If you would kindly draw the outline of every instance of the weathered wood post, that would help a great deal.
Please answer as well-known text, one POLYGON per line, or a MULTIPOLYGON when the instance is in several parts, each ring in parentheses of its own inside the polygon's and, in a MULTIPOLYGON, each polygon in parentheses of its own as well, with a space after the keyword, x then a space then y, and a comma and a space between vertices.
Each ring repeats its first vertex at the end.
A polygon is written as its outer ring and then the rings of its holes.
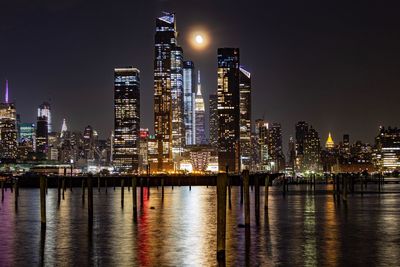
POLYGON ((143 178, 140 178, 140 198, 141 206, 143 206, 144 193, 143 190, 143 178))
POLYGON ((65 189, 66 191, 65 182, 65 177, 63 177, 62 180, 62 189, 63 187, 62 194, 62 198, 64 201, 65 197, 65 189))
POLYGON ((97 181, 98 192, 100 193, 100 175, 96 178, 98 178, 97 181))
POLYGON ((92 180, 92 176, 90 173, 87 178, 88 196, 88 223, 89 229, 92 229, 93 223, 93 193, 92 180))
POLYGON ((138 221, 137 220, 137 176, 133 176, 132 179, 132 194, 133 212, 134 222, 138 221))
POLYGON ((124 205, 124 182, 125 180, 122 176, 121 181, 121 206, 123 209, 124 205))
POLYGON ((283 184, 282 189, 282 194, 285 195, 286 193, 286 179, 284 176, 283 179, 282 186, 283 184))
POLYGON ((81 193, 82 203, 84 203, 85 197, 85 180, 86 179, 82 178, 82 183, 81 187, 83 188, 81 188, 82 194, 81 193))
POLYGON ((240 184, 240 204, 242 205, 244 200, 243 197, 244 199, 243 184, 243 178, 242 174, 239 178, 240 182, 239 180, 240 184))
POLYGON ((348 178, 349 178, 347 174, 346 173, 343 177, 343 191, 342 198, 345 203, 347 200, 348 183, 348 178))
POLYGON ((18 190, 19 192, 18 187, 18 181, 19 180, 15 179, 14 186, 14 193, 15 191, 14 196, 15 207, 17 210, 18 206, 18 197, 19 193, 18 190))
POLYGON ((256 224, 259 225, 260 217, 260 192, 259 181, 259 177, 256 173, 256 175, 254 175, 254 179, 255 197, 255 208, 256 224))
POLYGON ((264 205, 266 211, 268 208, 268 202, 269 190, 270 176, 268 173, 265 178, 265 194, 264 198, 265 196, 264 205))
POLYGON ((107 195, 108 191, 108 182, 107 177, 104 178, 105 188, 105 192, 107 195))
POLYGON ((231 178, 227 173, 228 192, 228 204, 230 210, 231 208, 231 178))
POLYGON ((222 173, 217 175, 217 259, 224 259, 225 257, 226 232, 226 201, 227 179, 227 173, 222 173))
POLYGON ((46 226, 46 199, 45 188, 46 178, 45 176, 41 176, 40 179, 40 201, 41 219, 41 228, 45 228, 46 226))
POLYGON ((58 202, 58 206, 60 205, 61 197, 61 185, 60 178, 58 175, 57 182, 57 192, 58 202))
POLYGON ((164 200, 164 178, 161 178, 161 184, 162 196, 162 200, 164 200))
POLYGON ((147 199, 151 198, 150 197, 150 182, 148 177, 147 179, 147 199))
POLYGON ((249 227, 250 225, 250 203, 249 184, 249 172, 248 170, 244 170, 243 173, 243 179, 244 193, 244 197, 245 215, 245 227, 249 227))
MULTIPOLYGON (((46 179, 45 190, 46 188, 46 196, 48 193, 48 179, 46 179)), ((18 189, 18 194, 19 192, 19 187, 18 189)))
POLYGON ((4 181, 1 181, 1 187, 2 199, 2 203, 4 200, 4 181))

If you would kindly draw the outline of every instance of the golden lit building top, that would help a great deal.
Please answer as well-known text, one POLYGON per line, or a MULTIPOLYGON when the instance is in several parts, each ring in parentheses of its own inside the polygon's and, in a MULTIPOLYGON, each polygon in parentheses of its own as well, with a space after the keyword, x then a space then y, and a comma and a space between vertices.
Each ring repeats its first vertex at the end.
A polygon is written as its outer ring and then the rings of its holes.
POLYGON ((334 142, 331 136, 331 133, 329 132, 327 140, 325 146, 327 149, 331 149, 334 148, 334 142))

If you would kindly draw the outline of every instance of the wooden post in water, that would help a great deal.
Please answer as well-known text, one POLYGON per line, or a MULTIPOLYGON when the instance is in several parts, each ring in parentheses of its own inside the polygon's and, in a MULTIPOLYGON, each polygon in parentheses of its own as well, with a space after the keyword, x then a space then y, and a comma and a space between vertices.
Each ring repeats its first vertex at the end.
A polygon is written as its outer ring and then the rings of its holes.
POLYGON ((243 173, 243 178, 244 194, 244 198, 245 216, 245 227, 249 227, 250 225, 250 203, 249 184, 249 172, 248 170, 244 170, 243 173))
POLYGON ((87 178, 88 196, 88 223, 89 229, 92 229, 93 223, 93 193, 92 180, 92 176, 90 173, 87 178))
POLYGON ((259 177, 256 173, 256 175, 254 175, 254 179, 255 197, 255 210, 256 224, 259 225, 260 217, 260 192, 259 181, 259 177))
POLYGON ((161 185, 162 189, 161 187, 162 191, 162 200, 164 200, 164 178, 161 178, 161 185))
POLYGON ((148 177, 147 179, 147 199, 151 198, 150 197, 150 183, 149 185, 150 182, 148 177))
POLYGON ((143 194, 144 196, 143 187, 143 178, 140 178, 140 198, 141 206, 143 206, 143 201, 144 197, 143 194))
POLYGON ((18 181, 19 180, 15 179, 14 186, 14 193, 15 191, 14 196, 15 207, 17 210, 18 206, 18 193, 19 195, 18 190, 18 181))
POLYGON ((98 178, 97 181, 98 192, 100 193, 100 175, 96 178, 98 178))
POLYGON ((58 206, 60 205, 61 197, 61 185, 60 178, 58 175, 57 182, 57 190, 58 202, 58 206))
POLYGON ((228 186, 227 184, 228 188, 228 204, 230 210, 231 208, 231 177, 228 176, 228 173, 227 176, 227 180, 228 186))
POLYGON ((268 173, 265 178, 265 196, 264 196, 265 198, 264 205, 266 211, 268 208, 268 202, 269 190, 270 176, 268 173))
POLYGON ((46 178, 45 176, 41 176, 40 179, 40 201, 41 219, 41 227, 44 228, 46 227, 46 199, 45 188, 46 178))
POLYGON ((243 184, 243 176, 241 176, 240 179, 240 204, 242 205, 244 200, 243 197, 244 199, 243 184))
POLYGON ((224 259, 225 257, 226 232, 226 205, 227 175, 226 173, 222 173, 217 175, 217 259, 224 259))
POLYGON ((283 177, 283 181, 282 184, 283 182, 282 190, 282 194, 285 195, 286 193, 286 179, 287 178, 283 177))
POLYGON ((343 179, 343 192, 342 196, 343 194, 342 198, 344 202, 347 202, 347 198, 348 184, 348 174, 344 174, 343 179))
POLYGON ((46 188, 46 196, 48 193, 48 179, 46 179, 45 190, 46 188))
POLYGON ((105 177, 104 179, 105 187, 105 191, 107 195, 108 189, 108 184, 107 177, 105 177))
POLYGON ((121 178, 121 206, 123 209, 124 205, 124 183, 125 179, 123 178, 121 178))
POLYGON ((62 189, 63 187, 62 194, 62 198, 64 201, 65 197, 65 188, 66 190, 65 185, 65 177, 63 177, 62 180, 62 189))
POLYGON ((133 212, 134 222, 138 221, 137 220, 137 176, 133 176, 132 179, 132 194, 133 212))
POLYGON ((82 197, 81 195, 82 199, 82 203, 84 203, 85 197, 85 180, 86 179, 82 178, 82 186, 81 184, 82 187, 81 189, 82 193, 82 197))
POLYGON ((4 200, 4 181, 1 181, 1 187, 2 199, 2 203, 4 200))

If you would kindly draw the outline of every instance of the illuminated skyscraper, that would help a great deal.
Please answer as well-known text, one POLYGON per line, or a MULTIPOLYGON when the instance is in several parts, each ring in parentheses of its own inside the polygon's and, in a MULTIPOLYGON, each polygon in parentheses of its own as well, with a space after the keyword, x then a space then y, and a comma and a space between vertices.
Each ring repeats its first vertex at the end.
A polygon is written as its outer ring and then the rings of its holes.
POLYGON ((295 138, 296 144, 295 142, 296 150, 296 169, 297 171, 301 171, 303 166, 304 152, 305 139, 309 129, 308 123, 304 121, 301 121, 296 124, 295 129, 295 138))
POLYGON ((269 163, 269 170, 273 172, 283 171, 285 167, 284 154, 283 156, 282 145, 282 134, 281 125, 278 123, 273 123, 269 126, 268 131, 268 141, 269 163))
POLYGON ((240 67, 239 79, 240 83, 240 136, 241 168, 242 170, 246 169, 249 170, 251 163, 251 114, 251 76, 250 72, 246 71, 244 68, 240 67))
POLYGON ((52 131, 52 127, 51 112, 51 108, 49 103, 47 102, 43 102, 38 108, 38 112, 37 116, 40 117, 46 117, 48 126, 48 133, 51 133, 52 131))
POLYGON ((47 117, 43 116, 39 116, 38 118, 37 116, 36 131, 36 152, 41 155, 40 156, 45 158, 45 156, 48 150, 48 132, 47 117))
POLYGON ((198 76, 197 91, 195 99, 195 144, 197 145, 201 145, 206 143, 205 130, 205 109, 204 100, 202 95, 201 88, 200 71, 198 71, 198 76))
POLYGON ((333 140, 330 132, 329 131, 328 137, 326 141, 325 148, 329 149, 333 149, 335 145, 334 146, 334 142, 333 140))
POLYGON ((5 100, 4 102, 0 104, 0 157, 2 162, 13 161, 17 158, 17 134, 16 109, 14 103, 9 103, 9 94, 8 81, 6 81, 5 100))
POLYGON ((19 138, 18 143, 18 157, 22 159, 26 159, 28 154, 28 153, 33 152, 36 150, 36 129, 35 124, 31 123, 21 123, 19 124, 18 125, 18 134, 19 138))
POLYGON ((171 51, 171 88, 172 110, 172 148, 173 158, 176 159, 182 155, 185 144, 185 135, 184 112, 184 108, 183 77, 183 51, 181 47, 175 46, 171 51))
POLYGON ((194 102, 195 97, 194 88, 194 84, 195 80, 194 75, 194 65, 192 61, 184 61, 183 74, 183 78, 184 100, 184 113, 185 133, 185 137, 186 145, 193 145, 195 142, 195 137, 194 126, 195 121, 194 102))
MULTIPOLYGON (((178 110, 180 106, 178 98, 179 88, 178 84, 179 77, 178 72, 178 63, 181 59, 181 50, 177 45, 177 33, 175 29, 175 14, 163 12, 163 16, 156 18, 155 48, 154 69, 154 126, 155 136, 157 143, 157 171, 167 171, 173 169, 172 160, 173 121, 177 123, 175 126, 179 128, 179 118, 173 119, 173 108, 176 108, 174 113, 177 117, 184 114, 178 110), (175 90, 174 95, 174 99, 172 99, 172 90, 175 90), (173 72, 174 77, 171 76, 173 72)), ((178 149, 173 151, 179 151, 180 148, 181 130, 174 130, 175 137, 174 142, 178 149)), ((181 122, 183 126, 183 118, 181 122)))
POLYGON ((218 147, 218 98, 216 94, 213 94, 209 95, 209 129, 210 143, 212 147, 218 147))
POLYGON ((140 130, 140 72, 137 68, 130 67, 124 68, 116 68, 114 71, 114 130, 113 153, 113 164, 116 170, 125 173, 136 173, 138 169, 139 138, 140 130))
POLYGON ((255 133, 257 137, 257 143, 259 155, 258 170, 261 171, 269 171, 269 154, 268 147, 269 149, 268 142, 268 130, 269 126, 267 122, 262 119, 257 119, 255 122, 255 133))
POLYGON ((218 85, 217 89, 218 101, 218 117, 219 121, 218 125, 219 129, 218 134, 218 151, 219 171, 225 171, 227 167, 232 172, 238 173, 240 169, 240 112, 239 105, 240 101, 239 78, 239 67, 240 61, 238 48, 218 48, 218 85))

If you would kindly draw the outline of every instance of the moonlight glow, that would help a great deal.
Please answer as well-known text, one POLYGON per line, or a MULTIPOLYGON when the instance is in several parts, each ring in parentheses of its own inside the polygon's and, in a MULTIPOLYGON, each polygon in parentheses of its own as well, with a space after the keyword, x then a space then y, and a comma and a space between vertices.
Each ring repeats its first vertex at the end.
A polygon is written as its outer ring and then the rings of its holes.
POLYGON ((197 44, 203 44, 204 40, 203 36, 199 35, 196 35, 195 40, 197 44))
POLYGON ((209 45, 210 41, 210 37, 208 33, 205 29, 192 29, 190 34, 188 34, 188 39, 187 39, 193 49, 198 50, 202 50, 206 49, 209 45))

